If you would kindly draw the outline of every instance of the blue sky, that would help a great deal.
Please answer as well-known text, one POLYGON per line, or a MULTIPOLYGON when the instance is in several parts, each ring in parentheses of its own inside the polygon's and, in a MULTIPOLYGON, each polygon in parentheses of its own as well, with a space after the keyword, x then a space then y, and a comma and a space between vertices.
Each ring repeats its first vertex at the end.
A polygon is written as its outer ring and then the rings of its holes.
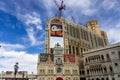
MULTIPOLYGON (((13 66, 17 60, 20 64, 20 70, 29 70, 29 72, 33 72, 32 71, 36 73, 37 54, 41 52, 44 52, 44 46, 45 28, 45 24, 46 20, 51 18, 58 14, 58 10, 56 4, 55 6, 54 0, 6 0, 0 0, 0 43, 2 46, 0 49, 0 71, 7 70, 13 70, 13 66)), ((119 37, 120 29, 120 5, 120 1, 118 0, 64 0, 65 6, 66 4, 66 9, 67 10, 63 11, 63 17, 67 19, 72 20, 71 16, 73 16, 75 21, 75 23, 80 23, 85 26, 86 21, 96 19, 100 22, 99 23, 101 29, 107 32, 108 37, 111 44, 113 43, 120 42, 120 35, 119 37)), ((60 4, 60 0, 56 0, 59 2, 60 4)))

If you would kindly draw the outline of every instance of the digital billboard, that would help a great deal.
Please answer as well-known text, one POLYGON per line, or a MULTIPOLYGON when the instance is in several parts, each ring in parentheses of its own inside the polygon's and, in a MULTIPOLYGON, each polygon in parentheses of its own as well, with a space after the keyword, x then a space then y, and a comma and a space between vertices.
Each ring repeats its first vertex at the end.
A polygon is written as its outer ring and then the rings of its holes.
POLYGON ((51 23, 50 28, 50 48, 54 48, 57 43, 59 43, 62 48, 63 46, 63 31, 62 24, 60 23, 51 23))
POLYGON ((62 24, 51 24, 50 31, 51 36, 58 37, 62 37, 63 36, 62 29, 62 24))
POLYGON ((40 54, 40 62, 53 62, 54 58, 54 55, 52 54, 40 54))
POLYGON ((75 62, 75 55, 73 54, 64 54, 64 62, 75 62))

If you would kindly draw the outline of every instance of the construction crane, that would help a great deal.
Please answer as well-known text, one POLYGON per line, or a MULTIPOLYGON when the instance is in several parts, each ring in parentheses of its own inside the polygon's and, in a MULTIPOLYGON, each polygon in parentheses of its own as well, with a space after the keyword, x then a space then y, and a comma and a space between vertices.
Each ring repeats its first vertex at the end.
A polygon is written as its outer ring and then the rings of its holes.
POLYGON ((65 11, 65 4, 62 4, 65 2, 63 0, 59 0, 61 1, 61 5, 58 5, 57 1, 55 0, 54 1, 58 8, 59 12, 59 17, 61 17, 63 8, 65 11))
POLYGON ((73 16, 71 16, 73 22, 75 23, 75 20, 73 16))

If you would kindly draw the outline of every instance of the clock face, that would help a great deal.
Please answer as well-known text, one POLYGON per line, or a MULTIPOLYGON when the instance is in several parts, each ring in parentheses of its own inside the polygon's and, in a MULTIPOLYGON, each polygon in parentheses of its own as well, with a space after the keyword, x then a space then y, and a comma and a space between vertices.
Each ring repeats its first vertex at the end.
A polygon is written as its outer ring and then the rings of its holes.
POLYGON ((57 70, 57 71, 59 74, 62 70, 62 68, 58 67, 57 70))

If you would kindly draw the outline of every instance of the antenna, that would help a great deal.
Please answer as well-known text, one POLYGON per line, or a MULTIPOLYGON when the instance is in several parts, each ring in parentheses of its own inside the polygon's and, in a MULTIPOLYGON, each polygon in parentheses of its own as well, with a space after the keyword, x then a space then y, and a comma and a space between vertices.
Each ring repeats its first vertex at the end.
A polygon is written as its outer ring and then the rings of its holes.
POLYGON ((57 1, 55 0, 54 1, 55 3, 58 8, 59 12, 59 17, 61 17, 63 8, 65 11, 65 4, 62 3, 65 1, 61 0, 59 1, 61 1, 61 5, 58 5, 57 1))

